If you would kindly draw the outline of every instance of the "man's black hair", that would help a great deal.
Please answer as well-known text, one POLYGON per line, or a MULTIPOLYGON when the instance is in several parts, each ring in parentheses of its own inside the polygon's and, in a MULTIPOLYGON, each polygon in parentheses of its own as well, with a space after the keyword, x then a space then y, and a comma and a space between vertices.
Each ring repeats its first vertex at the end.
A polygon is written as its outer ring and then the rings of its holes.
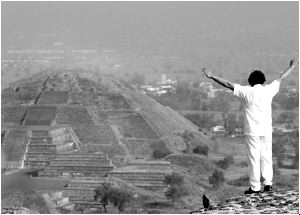
POLYGON ((253 71, 250 75, 248 79, 248 82, 252 87, 257 84, 261 84, 261 85, 266 81, 265 76, 263 72, 258 70, 254 70, 256 71, 253 71))

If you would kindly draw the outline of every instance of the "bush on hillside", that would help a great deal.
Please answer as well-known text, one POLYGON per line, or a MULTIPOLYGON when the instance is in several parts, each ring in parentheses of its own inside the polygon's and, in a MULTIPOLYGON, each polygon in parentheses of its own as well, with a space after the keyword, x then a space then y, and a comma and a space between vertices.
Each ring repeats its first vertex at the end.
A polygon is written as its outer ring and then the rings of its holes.
POLYGON ((237 166, 242 167, 248 167, 248 162, 246 161, 241 161, 241 162, 237 164, 237 166))
POLYGON ((165 193, 165 197, 168 199, 172 199, 172 203, 174 204, 176 200, 187 194, 187 191, 183 184, 183 176, 179 175, 181 174, 175 173, 174 172, 170 175, 166 175, 164 181, 164 183, 168 185, 167 191, 165 193))
POLYGON ((164 183, 168 185, 175 185, 175 184, 179 185, 183 185, 183 176, 180 175, 180 174, 173 172, 172 174, 168 175, 166 175, 164 179, 164 183))
POLYGON ((193 149, 193 153, 205 155, 207 156, 208 154, 209 149, 208 146, 198 146, 193 149))
POLYGON ((224 183, 225 179, 223 171, 219 170, 215 170, 211 176, 209 178, 209 184, 212 184, 213 186, 213 188, 218 188, 224 183))
POLYGON ((153 153, 153 158, 157 159, 161 159, 169 155, 171 153, 167 152, 163 152, 158 150, 154 150, 153 153))
POLYGON ((180 154, 182 155, 177 154, 176 155, 172 155, 168 156, 165 160, 170 162, 173 164, 178 165, 182 167, 188 168, 194 171, 200 172, 203 174, 207 174, 211 172, 215 167, 214 163, 207 157, 203 155, 197 155, 193 154, 189 155, 180 154))
POLYGON ((230 156, 226 156, 223 160, 217 161, 216 164, 217 166, 223 169, 227 169, 230 165, 234 164, 234 158, 231 154, 230 156))
POLYGON ((233 179, 227 182, 227 184, 234 186, 248 186, 249 184, 249 176, 243 176, 237 179, 233 179))
POLYGON ((276 175, 281 175, 281 171, 279 169, 278 165, 274 164, 273 165, 273 173, 274 177, 276 175))
MULTIPOLYGON (((234 179, 227 182, 227 184, 234 186, 248 186, 249 184, 249 176, 247 175, 245 176, 243 176, 237 179, 234 179)), ((277 165, 275 163, 273 166, 273 172, 274 178, 276 175, 276 177, 281 175, 281 173, 277 165)), ((261 181, 262 183, 264 179, 261 176, 261 181)))
POLYGON ((95 189, 95 194, 94 199, 96 200, 100 200, 100 203, 102 203, 106 214, 107 212, 106 206, 107 206, 109 202, 113 204, 114 206, 118 208, 119 212, 119 213, 123 212, 125 208, 125 204, 133 199, 133 197, 132 193, 126 190, 121 188, 113 187, 108 183, 104 183, 102 186, 95 189))

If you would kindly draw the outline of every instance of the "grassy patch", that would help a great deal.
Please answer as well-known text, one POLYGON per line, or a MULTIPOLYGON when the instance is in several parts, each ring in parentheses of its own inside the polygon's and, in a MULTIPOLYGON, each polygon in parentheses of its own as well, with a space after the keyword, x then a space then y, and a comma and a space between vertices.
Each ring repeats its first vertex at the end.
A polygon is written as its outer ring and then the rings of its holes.
POLYGON ((187 154, 189 155, 170 155, 165 159, 173 164, 174 164, 191 169, 203 173, 201 174, 205 174, 211 172, 215 167, 215 166, 211 160, 205 156, 203 155, 193 155, 187 154))
POLYGON ((42 214, 49 214, 49 211, 45 202, 42 196, 39 195, 32 191, 28 191, 26 192, 18 192, 6 194, 2 194, 1 199, 1 206, 4 207, 24 207, 42 214))

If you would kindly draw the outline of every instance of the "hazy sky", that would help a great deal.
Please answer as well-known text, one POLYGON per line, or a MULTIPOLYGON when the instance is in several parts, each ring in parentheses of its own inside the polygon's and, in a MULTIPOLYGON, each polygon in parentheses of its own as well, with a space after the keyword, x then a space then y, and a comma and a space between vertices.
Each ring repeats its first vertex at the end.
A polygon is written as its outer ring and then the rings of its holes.
POLYGON ((77 25, 87 25, 107 30, 124 27, 129 30, 134 31, 146 28, 161 28, 167 26, 176 26, 179 28, 186 26, 191 27, 197 27, 209 24, 215 26, 221 27, 225 25, 245 27, 259 25, 267 28, 276 25, 286 25, 286 27, 298 27, 298 2, 2 2, 2 27, 4 31, 11 29, 20 30, 40 31, 48 26, 59 27, 66 25, 73 27, 77 25))
POLYGON ((186 32, 190 32, 201 33, 217 31, 221 34, 238 29, 242 29, 255 35, 264 36, 274 35, 274 41, 282 39, 275 35, 287 35, 286 37, 295 43, 298 43, 298 20, 299 2, 292 2, 2 2, 2 42, 9 38, 22 35, 40 33, 63 32, 69 30, 76 34, 87 35, 106 35, 111 36, 119 34, 136 34, 140 32, 154 32, 157 36, 167 31, 177 35, 186 32))

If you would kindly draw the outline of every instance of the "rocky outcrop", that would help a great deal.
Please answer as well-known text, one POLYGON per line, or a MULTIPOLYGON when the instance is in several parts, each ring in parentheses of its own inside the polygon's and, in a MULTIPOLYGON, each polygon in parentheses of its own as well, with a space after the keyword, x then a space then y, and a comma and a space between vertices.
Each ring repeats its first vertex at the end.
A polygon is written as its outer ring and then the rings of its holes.
POLYGON ((252 195, 242 196, 231 198, 215 206, 211 210, 205 209, 200 209, 196 211, 190 213, 197 214, 252 214, 285 214, 283 213, 292 214, 299 214, 299 192, 294 190, 288 191, 281 191, 270 193, 262 193, 257 195, 253 194, 252 195))

